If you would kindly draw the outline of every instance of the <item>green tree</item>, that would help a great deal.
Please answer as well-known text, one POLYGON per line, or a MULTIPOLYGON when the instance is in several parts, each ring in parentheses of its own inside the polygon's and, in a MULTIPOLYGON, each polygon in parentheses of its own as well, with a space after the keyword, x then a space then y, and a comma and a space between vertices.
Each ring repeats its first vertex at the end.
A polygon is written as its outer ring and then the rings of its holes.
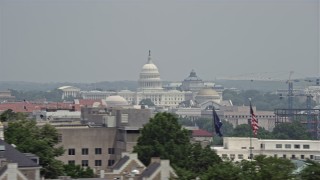
POLYGON ((92 169, 89 167, 84 168, 79 165, 69 164, 67 164, 62 167, 64 167, 64 171, 65 175, 70 176, 72 178, 92 178, 94 177, 94 173, 92 169))
POLYGON ((320 163, 318 162, 316 162, 311 160, 307 160, 306 163, 307 163, 307 167, 303 169, 301 173, 300 172, 301 179, 310 180, 319 180, 320 178, 320 163))
POLYGON ((150 107, 156 106, 155 105, 152 101, 152 100, 148 98, 146 99, 142 99, 139 103, 139 105, 146 105, 150 107))
POLYGON ((13 121, 9 122, 8 127, 6 128, 4 133, 6 141, 10 144, 15 144, 18 150, 22 152, 26 152, 36 154, 40 159, 40 165, 42 166, 41 173, 43 175, 47 178, 55 178, 58 176, 63 174, 63 163, 55 158, 63 154, 65 150, 61 147, 54 147, 58 142, 58 133, 56 129, 51 125, 47 124, 42 127, 36 126, 36 122, 33 120, 19 120, 17 121, 13 121))
POLYGON ((190 136, 190 132, 186 129, 182 129, 181 125, 178 123, 177 119, 173 114, 165 113, 157 113, 143 128, 141 132, 141 136, 139 137, 137 142, 137 146, 134 147, 134 151, 138 153, 139 159, 147 166, 150 162, 151 157, 159 157, 163 159, 170 159, 171 163, 177 164, 186 159, 185 155, 187 150, 190 149, 190 144, 189 140, 190 136))
POLYGON ((17 112, 17 113, 12 110, 13 109, 9 109, 7 110, 2 113, 1 113, 0 117, 0 121, 2 122, 14 120, 23 120, 27 118, 27 115, 23 113, 17 112))
MULTIPOLYGON (((247 124, 243 124, 239 125, 235 128, 234 129, 232 136, 235 137, 248 137, 252 136, 253 138, 252 130, 251 126, 247 124)), ((266 130, 263 127, 259 127, 257 135, 257 138, 265 139, 269 139, 273 138, 272 133, 266 130)))
POLYGON ((293 163, 291 163, 291 161, 287 159, 274 157, 268 157, 264 155, 259 155, 254 158, 255 161, 250 162, 255 165, 257 172, 258 170, 257 176, 254 178, 263 180, 268 179, 272 180, 275 179, 279 180, 286 179, 292 179, 293 177, 292 173, 294 169, 295 168, 293 163))
POLYGON ((287 139, 304 140, 311 139, 310 133, 308 132, 306 127, 298 121, 294 121, 290 123, 282 123, 275 126, 277 127, 274 128, 272 133, 275 138, 278 139, 287 139))
POLYGON ((201 180, 215 180, 213 179, 222 180, 237 180, 241 179, 241 169, 232 162, 228 161, 225 161, 225 162, 211 166, 207 171, 208 172, 204 173, 201 177, 201 180))
POLYGON ((138 140, 137 144, 134 148, 134 152, 137 152, 139 158, 144 164, 149 165, 151 157, 159 157, 162 159, 169 159, 173 167, 176 169, 179 176, 182 179, 194 178, 198 175, 202 173, 209 167, 216 163, 220 163, 221 159, 217 156, 215 152, 210 149, 210 147, 203 148, 198 144, 190 144, 190 132, 187 130, 182 128, 175 116, 169 113, 163 112, 165 113, 157 113, 154 117, 150 119, 149 123, 144 126, 141 132, 141 135, 138 140))

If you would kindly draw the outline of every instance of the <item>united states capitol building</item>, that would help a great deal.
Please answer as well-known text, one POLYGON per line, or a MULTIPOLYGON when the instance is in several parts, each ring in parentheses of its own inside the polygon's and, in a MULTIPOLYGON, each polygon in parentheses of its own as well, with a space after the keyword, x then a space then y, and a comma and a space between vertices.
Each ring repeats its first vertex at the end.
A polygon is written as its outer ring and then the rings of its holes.
POLYGON ((65 86, 59 89, 63 91, 63 97, 71 96, 76 97, 80 97, 84 99, 105 99, 110 96, 114 95, 118 95, 124 98, 129 104, 134 105, 140 104, 141 100, 149 99, 153 102, 155 106, 168 107, 176 107, 182 102, 198 99, 202 102, 204 101, 203 97, 209 97, 210 100, 214 100, 217 104, 218 103, 223 100, 221 94, 213 90, 214 83, 210 82, 205 82, 200 79, 196 74, 194 70, 192 70, 189 76, 180 83, 171 83, 163 87, 162 82, 160 75, 159 70, 152 60, 150 51, 146 64, 143 65, 139 75, 138 83, 138 87, 137 91, 123 90, 117 92, 109 91, 82 91, 78 88, 70 86, 65 86), (208 93, 209 91, 212 92, 212 98, 208 93), (171 88, 176 85, 179 88, 171 88), (200 92, 205 92, 205 94, 198 93, 200 92))

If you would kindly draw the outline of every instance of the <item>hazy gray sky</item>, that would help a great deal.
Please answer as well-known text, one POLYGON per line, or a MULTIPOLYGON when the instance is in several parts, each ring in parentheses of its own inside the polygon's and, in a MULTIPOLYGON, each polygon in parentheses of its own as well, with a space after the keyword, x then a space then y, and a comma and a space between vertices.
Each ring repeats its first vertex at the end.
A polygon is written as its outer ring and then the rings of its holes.
POLYGON ((318 1, 314 0, 196 0, 49 0, 0 0, 0 81, 6 80, 44 82, 89 82, 123 80, 137 80, 142 66, 147 60, 148 50, 151 49, 154 62, 158 67, 163 80, 182 80, 189 75, 190 69, 195 69, 198 75, 205 80, 212 80, 218 77, 237 76, 247 73, 266 72, 288 72, 292 69, 298 76, 314 76, 318 74, 319 30, 319 14, 318 1))

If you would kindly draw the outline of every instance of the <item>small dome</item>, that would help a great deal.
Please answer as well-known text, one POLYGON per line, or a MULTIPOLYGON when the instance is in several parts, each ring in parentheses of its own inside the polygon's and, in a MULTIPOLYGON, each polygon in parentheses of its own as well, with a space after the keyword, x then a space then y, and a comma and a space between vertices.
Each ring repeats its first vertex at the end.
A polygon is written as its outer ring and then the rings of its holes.
POLYGON ((203 88, 205 89, 201 89, 198 93, 197 96, 219 96, 219 94, 214 90, 210 88, 203 88))
POLYGON ((113 95, 115 96, 108 96, 106 99, 106 103, 108 107, 113 106, 127 106, 128 104, 128 102, 122 97, 118 95, 113 95))

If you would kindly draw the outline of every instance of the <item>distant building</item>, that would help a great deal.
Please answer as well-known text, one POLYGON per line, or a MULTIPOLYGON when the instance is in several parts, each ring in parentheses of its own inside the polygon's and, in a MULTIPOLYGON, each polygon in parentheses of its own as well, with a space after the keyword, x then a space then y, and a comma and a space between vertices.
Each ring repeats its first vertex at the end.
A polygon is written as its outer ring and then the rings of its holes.
POLYGON ((0 91, 0 103, 5 102, 10 102, 15 100, 15 96, 13 96, 11 95, 11 91, 9 90, 5 91, 0 91))
POLYGON ((181 90, 188 91, 196 92, 205 87, 204 82, 204 81, 197 76, 195 71, 193 69, 190 73, 190 74, 187 78, 182 81, 181 88, 181 90))
POLYGON ((302 160, 306 159, 317 160, 320 156, 320 141, 308 140, 289 140, 267 139, 262 139, 252 138, 250 147, 250 137, 223 137, 223 147, 212 147, 222 159, 230 159, 236 161, 246 160, 250 159, 251 150, 253 156, 259 155, 263 155, 291 159, 302 159, 302 160))
POLYGON ((62 99, 64 99, 70 97, 76 98, 80 96, 80 89, 72 86, 64 86, 57 88, 62 91, 62 99))

